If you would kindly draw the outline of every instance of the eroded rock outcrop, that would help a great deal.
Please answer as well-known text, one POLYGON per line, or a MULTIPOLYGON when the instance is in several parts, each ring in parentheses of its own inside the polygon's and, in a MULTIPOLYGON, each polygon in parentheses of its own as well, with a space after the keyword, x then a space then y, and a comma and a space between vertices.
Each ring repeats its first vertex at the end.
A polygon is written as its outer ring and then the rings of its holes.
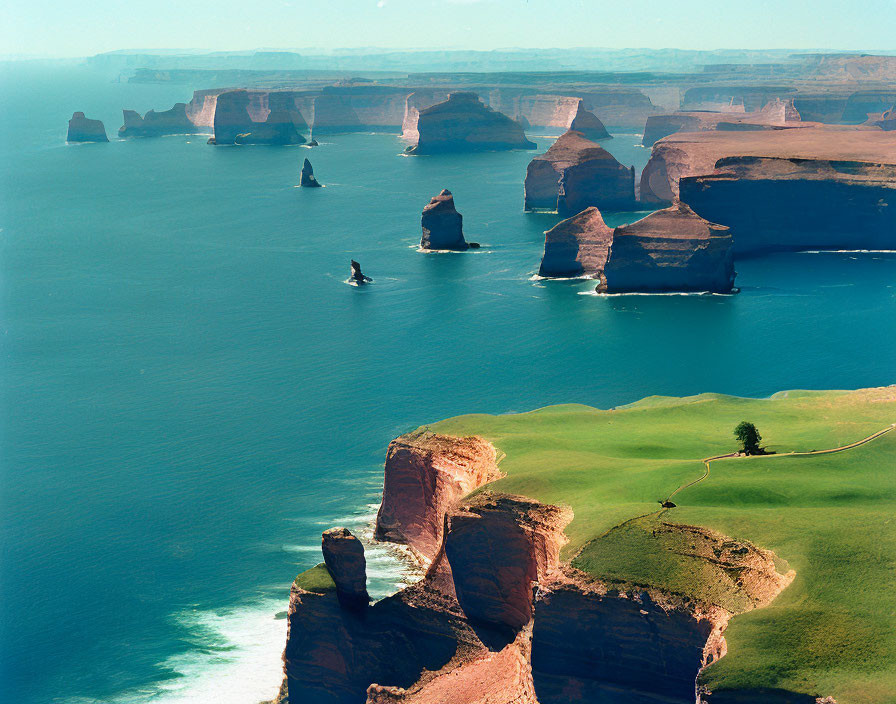
POLYGON ((372 282, 371 278, 363 274, 359 262, 351 259, 351 266, 350 281, 357 285, 361 285, 372 282))
POLYGON ((450 94, 447 101, 419 110, 417 125, 418 140, 416 145, 407 149, 410 154, 429 154, 449 152, 487 151, 517 149, 533 149, 537 146, 525 137, 522 127, 509 117, 484 105, 475 93, 457 92, 450 94))
POLYGON ((359 609, 367 606, 370 600, 366 587, 366 562, 363 545, 348 529, 341 527, 329 529, 322 534, 322 549, 325 565, 333 580, 340 603, 347 608, 359 609))
POLYGON ((187 115, 187 105, 183 103, 176 103, 172 108, 166 111, 158 112, 150 110, 143 116, 132 110, 123 110, 123 124, 118 133, 120 137, 156 137, 169 135, 201 133, 202 129, 193 123, 187 115))
POLYGON ((321 187, 321 184, 317 180, 313 172, 313 168, 311 162, 306 158, 304 161, 300 176, 300 187, 310 187, 312 188, 321 187))
POLYGON ((528 168, 525 183, 525 210, 553 210, 563 217, 568 217, 592 206, 610 209, 622 209, 634 207, 634 169, 623 166, 607 151, 578 132, 569 131, 556 140, 546 153, 533 159, 528 168))
POLYGON ((544 255, 538 272, 539 276, 563 278, 598 275, 605 267, 613 237, 613 229, 606 225, 600 212, 596 207, 591 207, 572 217, 560 222, 553 228, 545 232, 544 255))
POLYGON ((584 102, 580 100, 576 107, 576 111, 568 127, 569 130, 580 132, 588 139, 593 140, 607 139, 612 138, 604 125, 594 113, 584 108, 584 102))
POLYGON ((377 516, 376 538, 407 545, 418 554, 430 561, 439 551, 442 540, 445 516, 468 493, 499 476, 495 447, 480 437, 458 438, 421 431, 395 438, 390 445, 386 456, 383 500, 377 516))
POLYGON ((473 244, 466 242, 463 233, 463 219, 461 214, 456 211, 453 194, 444 188, 437 196, 433 197, 429 203, 423 209, 421 221, 422 229, 421 248, 429 250, 451 250, 462 251, 467 249, 473 244))
POLYGON ((296 108, 292 93, 287 91, 282 93, 239 90, 222 92, 217 96, 214 114, 214 143, 218 145, 241 144, 256 144, 279 145, 302 144, 305 140, 298 129, 307 127, 304 118, 296 108))
POLYGON ((83 112, 75 112, 69 121, 66 141, 72 143, 97 142, 109 142, 102 121, 87 118, 83 112))
POLYGON ((449 91, 427 90, 418 90, 408 95, 405 102, 405 110, 402 122, 402 138, 410 142, 416 143, 420 137, 417 128, 420 110, 425 109, 447 100, 449 95, 449 91))
POLYGON ((733 287, 735 276, 733 257, 733 239, 728 228, 706 221, 681 202, 669 208, 658 211, 634 223, 615 228, 598 290, 604 292, 683 292, 687 291, 729 293, 733 287))

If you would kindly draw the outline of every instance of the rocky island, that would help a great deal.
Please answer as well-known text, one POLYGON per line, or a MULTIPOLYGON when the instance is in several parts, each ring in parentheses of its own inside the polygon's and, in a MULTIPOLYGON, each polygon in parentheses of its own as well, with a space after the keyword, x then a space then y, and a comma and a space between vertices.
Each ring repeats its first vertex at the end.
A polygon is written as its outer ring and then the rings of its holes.
POLYGON ((538 274, 543 277, 560 278, 587 276, 600 279, 597 289, 601 293, 731 292, 734 283, 733 240, 727 228, 704 220, 683 203, 679 202, 672 207, 655 212, 634 223, 614 228, 607 227, 598 208, 591 207, 559 223, 546 233, 543 259, 538 274))
POLYGON ((503 114, 485 106, 474 92, 454 92, 444 101, 418 111, 416 130, 418 136, 416 145, 408 148, 408 154, 431 154, 449 152, 491 151, 515 149, 534 149, 537 145, 527 139, 520 124, 503 114))
POLYGON ((313 168, 310 160, 306 158, 303 163, 300 176, 300 187, 309 187, 314 188, 321 187, 321 184, 317 180, 313 172, 313 168))
POLYGON ((562 217, 568 217, 592 206, 614 210, 633 208, 635 204, 634 169, 623 166, 611 154, 579 132, 570 130, 557 139, 545 154, 535 157, 528 166, 525 182, 524 206, 526 211, 537 210, 555 211, 562 217))
POLYGON ((166 111, 158 112, 150 110, 143 116, 132 110, 123 110, 123 124, 118 131, 119 137, 155 137, 182 134, 201 134, 205 129, 194 124, 187 114, 187 105, 183 103, 176 103, 172 108, 166 111))
POLYGON ((106 142, 109 141, 102 121, 87 118, 83 112, 75 112, 69 121, 66 142, 73 143, 106 142))
POLYGON ((888 598, 887 565, 869 560, 861 583, 862 599, 842 599, 837 594, 853 593, 853 574, 841 568, 843 559, 878 543, 894 501, 887 485, 874 479, 896 451, 892 420, 896 389, 891 387, 850 392, 785 392, 763 400, 708 394, 687 398, 652 397, 608 412, 579 405, 549 407, 517 415, 471 415, 448 420, 395 439, 387 452, 383 501, 377 521, 377 537, 409 546, 429 566, 423 580, 369 606, 361 577, 364 558, 353 536, 342 528, 324 533, 324 563, 297 576, 290 595, 282 699, 323 704, 571 704, 591 702, 692 704, 860 702, 862 693, 887 687, 892 642, 880 642, 869 652, 867 640, 849 637, 858 630, 882 635, 896 626, 888 598), (734 427, 745 414, 773 433, 773 449, 795 456, 743 458, 733 454, 731 437, 718 429, 734 427), (830 509, 850 481, 868 490, 845 512, 830 509), (771 471, 775 477, 775 499, 759 500, 771 471), (731 495, 755 497, 731 505, 731 495))
POLYGON ((420 247, 425 250, 449 250, 462 251, 472 247, 479 247, 475 244, 467 242, 464 237, 462 224, 463 216, 456 211, 453 194, 444 188, 438 195, 433 197, 423 210, 421 219, 422 233, 420 247))

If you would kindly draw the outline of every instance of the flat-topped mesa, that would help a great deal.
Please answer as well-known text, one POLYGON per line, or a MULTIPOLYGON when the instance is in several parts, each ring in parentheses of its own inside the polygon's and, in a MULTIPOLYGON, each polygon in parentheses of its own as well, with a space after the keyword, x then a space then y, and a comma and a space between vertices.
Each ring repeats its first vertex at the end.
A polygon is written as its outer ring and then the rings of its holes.
POLYGON ((714 173, 718 160, 729 157, 758 157, 811 160, 896 164, 896 140, 880 130, 867 127, 847 127, 812 125, 794 129, 752 132, 710 131, 679 133, 663 138, 654 145, 650 159, 643 170, 640 185, 640 199, 647 203, 670 203, 679 197, 679 182, 682 177, 704 175, 714 173))
POLYGON ((109 142, 102 121, 87 118, 83 112, 74 112, 68 124, 68 129, 66 141, 72 143, 95 142, 109 142))
POLYGON ((682 202, 669 208, 658 211, 634 223, 614 229, 608 257, 597 290, 601 292, 700 292, 731 293, 734 284, 733 241, 729 229, 703 219, 682 202))
POLYGON ((750 131, 792 129, 811 125, 802 125, 800 113, 794 107, 792 99, 784 100, 774 98, 758 111, 747 113, 742 110, 735 112, 731 111, 711 112, 700 111, 675 113, 649 116, 646 121, 642 142, 643 146, 651 146, 660 139, 679 132, 724 131, 750 131))
POLYGON ((463 233, 463 219, 461 214, 456 211, 453 194, 444 188, 438 195, 432 198, 422 211, 421 223, 422 229, 421 248, 429 250, 449 250, 462 251, 476 245, 466 242, 463 233))
POLYGON ((314 175, 311 162, 305 157, 301 172, 300 181, 300 187, 321 187, 322 184, 319 183, 314 175))
POLYGON ((568 127, 569 130, 580 132, 587 138, 591 140, 608 139, 612 138, 604 125, 601 121, 595 114, 584 107, 583 101, 579 100, 575 113, 571 122, 568 127))
POLYGON ((150 110, 143 116, 132 110, 123 110, 123 124, 118 131, 119 137, 155 137, 182 134, 197 134, 204 130, 193 123, 187 113, 187 105, 183 103, 176 103, 172 108, 166 111, 158 112, 150 110))
POLYGON ((871 162, 749 156, 720 158, 713 173, 680 178, 680 197, 703 217, 728 226, 733 237, 735 254, 814 249, 896 249, 896 163, 884 164, 871 162))
POLYGON ((325 564, 333 580, 340 602, 344 607, 356 609, 366 607, 370 600, 366 587, 366 562, 363 545, 348 529, 341 527, 329 529, 322 534, 322 550, 325 564))
POLYGON ((599 275, 606 263, 613 237, 613 229, 606 225, 599 210, 595 207, 590 207, 578 214, 559 223, 553 228, 545 232, 544 253, 538 275, 544 277, 566 278, 599 275))
POLYGON ((430 560, 438 553, 442 540, 445 516, 468 493, 499 476, 495 447, 478 436, 459 438, 422 431, 418 431, 398 437, 390 443, 385 464, 383 499, 377 517, 376 538, 407 545, 424 558, 430 560))
POLYGON ((402 138, 410 142, 416 143, 420 137, 417 128, 419 116, 419 111, 448 100, 449 92, 444 90, 418 90, 408 95, 405 101, 405 109, 402 124, 402 138))
POLYGON ((525 184, 525 210, 544 210, 555 211, 563 217, 569 217, 591 206, 619 210, 634 207, 634 168, 627 168, 620 163, 607 151, 578 132, 570 130, 556 140, 546 153, 534 158, 528 166, 525 184))
POLYGON ((447 101, 419 110, 417 125, 418 140, 416 145, 407 149, 408 153, 419 154, 508 150, 513 149, 534 149, 537 145, 527 139, 521 126, 509 117, 484 105, 475 93, 457 92, 450 94, 447 101))

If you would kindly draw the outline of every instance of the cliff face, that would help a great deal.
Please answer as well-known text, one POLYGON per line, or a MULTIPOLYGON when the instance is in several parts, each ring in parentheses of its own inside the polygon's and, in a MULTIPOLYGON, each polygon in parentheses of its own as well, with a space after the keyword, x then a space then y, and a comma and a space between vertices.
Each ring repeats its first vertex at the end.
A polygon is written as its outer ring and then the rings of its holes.
POLYGON ((409 149, 409 153, 422 154, 518 149, 534 149, 537 145, 527 140, 521 126, 510 118, 483 105, 475 93, 452 93, 448 100, 419 111, 417 130, 419 137, 416 146, 409 149))
POLYGON ((120 137, 155 137, 168 135, 201 133, 201 129, 191 121, 187 114, 187 105, 183 103, 176 103, 171 109, 162 112, 148 111, 142 118, 137 112, 130 110, 123 110, 123 124, 118 133, 120 137))
POLYGON ((680 183, 681 198, 702 216, 728 226, 733 237, 735 255, 779 250, 822 249, 896 249, 896 165, 864 162, 751 157, 731 157, 717 161, 717 171, 706 175, 683 177, 680 183))
POLYGON ((377 516, 376 538, 407 545, 423 557, 431 560, 440 549, 446 513, 454 508, 459 500, 474 489, 499 476, 494 447, 478 437, 456 438, 424 432, 418 432, 399 437, 390 444, 385 464, 384 497, 377 516))
POLYGON ((403 124, 407 96, 410 89, 394 86, 356 85, 354 86, 325 86, 314 100, 313 133, 317 135, 364 131, 393 131, 403 124))
POLYGON ((237 144, 260 144, 283 145, 304 143, 305 139, 299 132, 299 127, 307 127, 303 117, 296 107, 292 94, 288 92, 282 94, 241 90, 223 92, 217 96, 214 117, 214 143, 218 145, 237 144))
POLYGON ((600 273, 605 267, 613 237, 613 229, 605 224, 600 212, 597 208, 591 207, 573 217, 559 223, 545 234, 544 254, 538 274, 545 277, 558 277, 593 276, 600 273))
POLYGON ((405 109, 402 121, 402 138, 410 142, 416 143, 420 137, 417 128, 420 110, 425 109, 447 100, 449 95, 448 91, 424 90, 418 90, 407 96, 405 103, 405 109))
POLYGON ((704 291, 727 293, 732 290, 735 278, 732 236, 727 227, 717 225, 698 216, 683 202, 669 208, 658 211, 635 223, 618 227, 614 231, 609 253, 598 290, 610 292, 625 292, 704 291))
POLYGON ((568 131, 551 146, 546 153, 533 159, 527 170, 524 206, 526 210, 541 209, 554 210, 563 217, 568 217, 592 206, 611 209, 624 209, 634 206, 634 171, 622 165, 607 151, 578 132, 568 131))
POLYGON ((756 157, 896 164, 896 143, 879 129, 864 127, 859 128, 807 126, 802 128, 756 132, 727 132, 713 131, 680 133, 663 138, 654 145, 650 159, 642 172, 640 184, 640 199, 647 203, 669 203, 679 196, 679 180, 684 177, 711 174, 720 159, 731 157, 756 157))
POLYGON ((466 241, 463 234, 462 221, 462 215, 456 211, 452 193, 447 190, 442 190, 439 195, 432 198, 429 204, 424 207, 421 220, 422 229, 421 248, 435 250, 451 250, 462 251, 468 249, 470 245, 466 241))
POLYGON ((109 142, 102 121, 87 118, 83 112, 75 112, 68 123, 67 142, 73 143, 84 142, 109 142))

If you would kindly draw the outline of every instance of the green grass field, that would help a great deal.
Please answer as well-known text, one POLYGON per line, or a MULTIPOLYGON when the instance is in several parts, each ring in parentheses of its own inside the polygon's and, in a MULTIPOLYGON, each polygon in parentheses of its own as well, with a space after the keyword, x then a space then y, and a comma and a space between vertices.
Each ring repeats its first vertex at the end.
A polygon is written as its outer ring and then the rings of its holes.
MULTIPOLYGON (((896 435, 895 430, 861 446, 833 454, 809 456, 767 456, 714 460, 709 477, 675 495, 676 508, 663 512, 662 521, 702 526, 773 551, 781 561, 780 571, 795 569, 796 579, 770 606, 734 616, 727 631, 728 655, 705 670, 700 680, 712 689, 774 687, 810 694, 834 695, 839 704, 896 702, 896 435)), ((501 416, 467 415, 428 426, 429 430, 454 435, 482 435, 506 455, 500 466, 506 476, 489 487, 571 507, 576 515, 566 532, 570 540, 563 553, 576 567, 613 583, 652 586, 717 603, 737 613, 747 606, 740 595, 700 565, 683 560, 672 539, 654 536, 660 500, 704 473, 702 458, 738 450, 732 431, 741 419, 756 423, 769 450, 779 453, 820 450, 853 443, 896 422, 896 387, 848 392, 783 391, 769 399, 746 399, 708 393, 688 398, 651 397, 624 407, 605 411, 579 405, 556 406, 522 414, 501 416)))

